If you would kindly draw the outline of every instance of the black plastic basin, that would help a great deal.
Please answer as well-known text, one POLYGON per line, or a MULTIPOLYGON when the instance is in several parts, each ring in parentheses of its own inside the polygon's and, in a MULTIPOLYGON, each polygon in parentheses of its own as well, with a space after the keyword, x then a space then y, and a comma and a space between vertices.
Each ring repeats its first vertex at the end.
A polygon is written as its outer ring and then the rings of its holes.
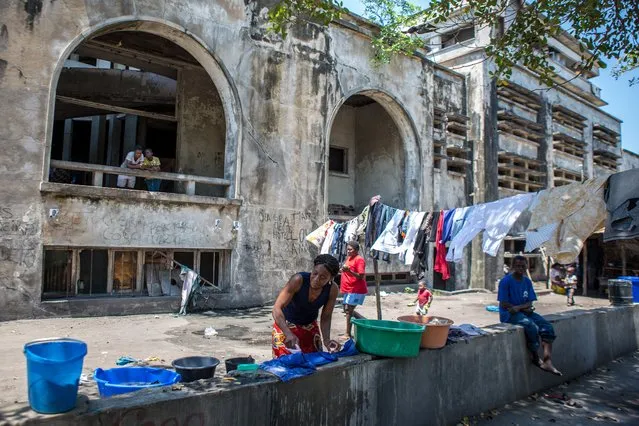
POLYGON ((216 368, 220 362, 217 358, 202 356, 191 356, 177 359, 172 362, 172 366, 175 368, 176 372, 180 374, 182 378, 181 382, 191 382, 196 380, 213 378, 216 368))
POLYGON ((237 370, 239 364, 251 364, 255 363, 255 360, 250 356, 248 357, 244 357, 230 358, 225 360, 225 364, 226 370, 227 373, 234 370, 237 370))

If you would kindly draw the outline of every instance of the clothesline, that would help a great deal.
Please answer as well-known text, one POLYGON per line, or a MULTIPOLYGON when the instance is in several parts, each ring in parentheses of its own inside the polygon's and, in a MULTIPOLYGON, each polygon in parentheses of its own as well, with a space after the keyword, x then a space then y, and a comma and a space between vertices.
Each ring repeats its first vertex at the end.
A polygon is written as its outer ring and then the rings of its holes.
MULTIPOLYGON (((460 262, 463 257, 463 250, 478 234, 483 233, 482 250, 492 256, 496 256, 503 241, 523 212, 528 211, 532 214, 526 232, 526 253, 544 246, 548 256, 561 263, 571 263, 579 254, 586 239, 604 225, 607 211, 606 200, 615 199, 615 205, 608 205, 608 212, 615 210, 618 217, 619 204, 628 205, 628 195, 614 197, 621 191, 610 184, 604 199, 604 191, 610 176, 606 176, 532 193, 521 194, 486 203, 436 212, 420 212, 394 208, 381 203, 379 196, 373 197, 370 204, 356 217, 345 223, 339 223, 329 220, 307 236, 307 240, 320 249, 322 253, 331 253, 342 262, 345 255, 345 243, 352 239, 365 241, 365 246, 376 261, 381 251, 383 260, 388 261, 391 254, 397 255, 418 275, 426 269, 430 241, 435 243, 436 256, 434 269, 446 280, 448 276, 448 261, 460 262)), ((630 182, 631 178, 625 178, 623 173, 634 173, 632 179, 639 179, 639 171, 617 172, 610 179, 614 182, 630 182)), ((639 206, 636 213, 639 223, 639 206)), ((623 237, 628 238, 628 231, 623 237)))

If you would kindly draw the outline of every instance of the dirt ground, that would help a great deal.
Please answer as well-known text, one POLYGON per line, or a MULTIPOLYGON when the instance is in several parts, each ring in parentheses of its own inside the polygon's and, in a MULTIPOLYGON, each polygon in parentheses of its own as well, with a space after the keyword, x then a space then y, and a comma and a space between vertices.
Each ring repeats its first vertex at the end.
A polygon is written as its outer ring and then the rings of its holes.
MULTIPOLYGON (((169 366, 175 358, 193 355, 207 355, 219 358, 222 363, 215 373, 222 375, 226 372, 222 361, 226 358, 251 355, 259 362, 271 358, 271 325, 270 306, 256 309, 223 311, 179 316, 172 314, 26 320, 13 321, 0 323, 0 334, 3 343, 0 347, 0 359, 4 360, 0 365, 0 413, 27 404, 26 379, 26 366, 23 350, 24 343, 37 339, 51 337, 73 337, 87 342, 89 351, 84 361, 83 373, 89 377, 96 368, 113 368, 118 357, 129 356, 139 359, 157 357, 164 361, 153 363, 169 366), (219 333, 210 339, 203 336, 206 327, 212 327, 219 333)), ((472 293, 453 296, 439 296, 434 299, 430 314, 450 318, 458 324, 469 323, 479 326, 491 325, 499 322, 498 314, 486 311, 485 307, 496 303, 496 294, 472 293)), ((608 306, 608 300, 577 297, 577 307, 567 307, 563 296, 548 294, 539 297, 537 312, 547 314, 573 309, 586 309, 608 306)), ((406 305, 415 298, 415 294, 391 293, 382 298, 384 319, 395 319, 399 316, 413 313, 414 308, 406 305)), ((333 315, 332 338, 344 332, 344 318, 339 305, 333 315)), ((375 296, 369 296, 359 311, 366 317, 372 318, 376 317, 375 296)), ((83 386, 87 391, 94 386, 91 381, 83 386)))

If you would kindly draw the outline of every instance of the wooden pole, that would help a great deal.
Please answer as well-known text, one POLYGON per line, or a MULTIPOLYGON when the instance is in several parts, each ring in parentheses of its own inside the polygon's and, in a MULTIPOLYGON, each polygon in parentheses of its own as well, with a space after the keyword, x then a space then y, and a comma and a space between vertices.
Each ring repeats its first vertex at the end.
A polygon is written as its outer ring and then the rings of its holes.
POLYGON ((382 320, 381 299, 380 291, 381 283, 381 279, 378 268, 378 260, 373 258, 374 274, 375 276, 376 294, 377 316, 378 320, 382 320))
POLYGON ((551 260, 549 256, 546 256, 547 271, 546 288, 546 289, 550 289, 551 287, 551 260))
POLYGON ((622 240, 620 243, 621 260, 622 264, 622 276, 626 276, 627 274, 627 265, 626 250, 625 245, 622 240))
POLYGON ((588 282, 587 269, 588 261, 587 240, 586 240, 583 246, 582 253, 582 292, 583 296, 587 296, 588 282))

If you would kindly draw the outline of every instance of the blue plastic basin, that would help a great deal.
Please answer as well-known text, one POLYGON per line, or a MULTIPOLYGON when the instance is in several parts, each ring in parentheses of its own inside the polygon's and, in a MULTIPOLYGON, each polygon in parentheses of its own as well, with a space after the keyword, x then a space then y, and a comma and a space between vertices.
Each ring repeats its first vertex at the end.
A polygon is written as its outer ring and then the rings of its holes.
POLYGON ((63 413, 75 408, 80 377, 84 358, 87 353, 87 344, 79 340, 64 338, 39 340, 27 343, 24 347, 24 353, 26 357, 27 365, 28 397, 31 408, 38 413, 49 414, 63 413))
POLYGON ((127 393, 149 388, 171 385, 177 383, 181 380, 181 376, 173 371, 159 368, 141 367, 122 367, 104 370, 100 368, 96 369, 94 373, 94 379, 97 384, 100 396, 105 397, 127 393))

